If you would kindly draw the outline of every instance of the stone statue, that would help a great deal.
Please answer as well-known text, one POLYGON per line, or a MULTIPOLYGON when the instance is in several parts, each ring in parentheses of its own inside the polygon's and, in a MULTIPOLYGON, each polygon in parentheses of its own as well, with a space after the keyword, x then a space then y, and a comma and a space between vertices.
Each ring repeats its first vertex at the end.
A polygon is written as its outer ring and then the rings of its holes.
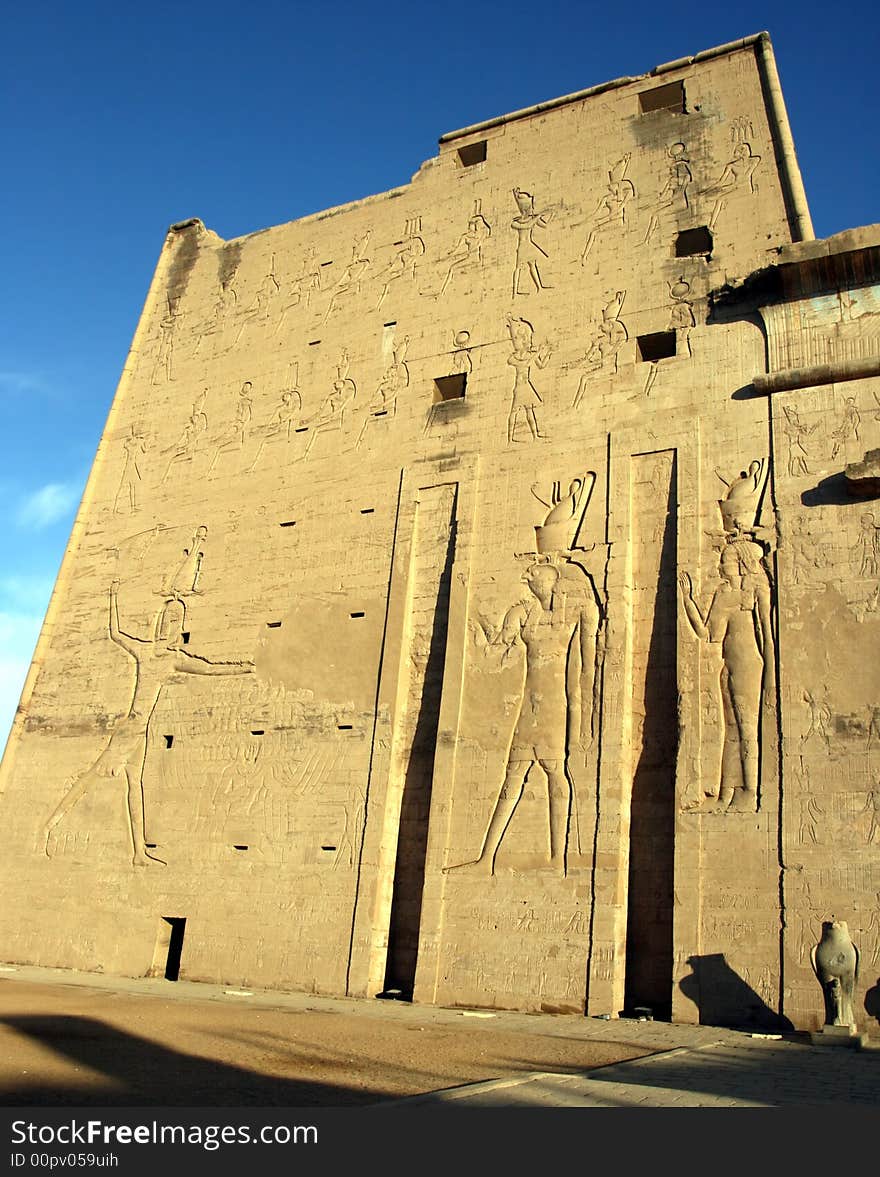
POLYGON ((825 1006, 825 1026, 855 1028, 853 1009, 853 996, 855 983, 858 977, 859 952, 850 937, 846 921, 831 920, 823 922, 821 940, 811 951, 811 960, 814 971, 823 991, 825 1006))

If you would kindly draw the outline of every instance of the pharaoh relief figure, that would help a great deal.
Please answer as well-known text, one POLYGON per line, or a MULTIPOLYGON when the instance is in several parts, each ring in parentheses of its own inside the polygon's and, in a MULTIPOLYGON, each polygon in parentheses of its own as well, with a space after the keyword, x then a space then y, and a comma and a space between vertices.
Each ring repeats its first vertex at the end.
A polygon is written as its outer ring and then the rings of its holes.
POLYGON ((517 235, 516 257, 513 279, 513 296, 529 293, 529 280, 536 293, 549 288, 540 269, 550 255, 534 237, 536 230, 545 228, 554 213, 550 207, 536 212, 534 195, 515 187, 512 193, 519 213, 510 224, 517 235), (527 280, 523 290, 523 279, 527 280))
POLYGON ((775 670, 770 579, 764 564, 765 547, 757 538, 766 531, 755 524, 767 476, 767 462, 756 460, 729 482, 725 481, 727 495, 718 502, 724 530, 718 568, 719 583, 706 607, 698 603, 690 574, 681 572, 679 582, 685 614, 694 634, 709 645, 717 656, 719 680, 719 708, 723 734, 720 768, 714 780, 704 787, 703 808, 717 811, 734 810, 754 811, 758 810, 763 718, 775 705, 775 670))
POLYGON ((626 153, 609 171, 607 188, 588 220, 589 231, 581 258, 581 264, 585 265, 598 234, 612 228, 624 228, 626 224, 626 206, 636 195, 634 184, 625 177, 632 153, 626 153))
POLYGON ((522 577, 529 596, 508 610, 496 632, 482 624, 477 638, 479 647, 501 649, 503 662, 520 655, 523 662, 522 690, 502 784, 487 825, 478 858, 443 869, 447 871, 494 875, 496 857, 531 774, 539 769, 546 780, 549 840, 546 849, 546 865, 563 875, 567 873, 570 843, 580 849, 576 778, 586 762, 594 733, 594 702, 602 608, 591 576, 579 562, 573 546, 595 481, 595 473, 573 479, 565 496, 556 482, 550 500, 544 524, 536 528, 537 552, 522 577))

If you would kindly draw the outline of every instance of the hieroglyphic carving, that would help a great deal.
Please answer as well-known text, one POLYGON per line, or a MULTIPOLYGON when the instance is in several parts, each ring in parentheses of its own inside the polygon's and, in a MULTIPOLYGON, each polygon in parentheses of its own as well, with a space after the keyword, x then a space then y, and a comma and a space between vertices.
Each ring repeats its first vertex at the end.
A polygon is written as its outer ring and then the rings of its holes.
POLYGON ((195 531, 188 547, 183 550, 182 557, 175 565, 162 585, 161 593, 167 598, 179 598, 201 592, 198 585, 204 554, 204 546, 208 530, 206 526, 201 525, 195 531))
POLYGON ((714 784, 704 786, 705 799, 713 809, 757 810, 763 713, 775 706, 775 668, 771 614, 771 582, 763 562, 766 550, 755 540, 757 514, 767 475, 767 462, 756 460, 736 478, 727 483, 727 495, 719 503, 725 535, 718 570, 721 581, 705 611, 697 603, 690 574, 681 572, 679 582, 685 614, 695 635, 716 648, 719 659, 720 714, 723 726, 720 770, 714 784))
POLYGON ((805 441, 817 428, 816 422, 811 426, 807 426, 801 421, 797 412, 793 407, 785 405, 783 409, 785 420, 783 431, 788 441, 788 474, 794 478, 810 474, 808 464, 809 454, 806 448, 805 441))
POLYGON ((516 440, 516 429, 521 417, 526 420, 532 439, 538 439, 541 435, 535 411, 536 406, 542 403, 542 399, 531 379, 531 366, 543 369, 549 360, 550 350, 546 344, 537 349, 533 343, 534 332, 531 322, 508 315, 507 326, 513 346, 513 351, 506 362, 514 368, 515 374, 511 405, 508 417, 508 444, 516 440))
POLYGON ((453 333, 453 345, 452 374, 470 375, 473 370, 473 363, 470 350, 470 333, 466 329, 453 333))
POLYGON ((383 280, 383 285, 375 309, 379 309, 389 293, 392 283, 408 275, 414 281, 418 262, 426 252, 425 242, 421 235, 421 217, 413 217, 406 221, 403 240, 395 244, 397 249, 396 255, 380 275, 383 280))
MULTIPOLYGON (((592 737, 594 683, 601 612, 593 580, 581 566, 556 553, 534 561, 524 576, 532 598, 509 609, 496 633, 483 629, 482 648, 502 647, 505 660, 521 647, 525 657, 525 677, 503 783, 488 824, 478 859, 444 869, 494 874, 496 855, 523 793, 528 776, 539 765, 547 779, 549 816, 549 865, 565 874, 575 793, 570 762, 584 760, 592 737)), ((575 827, 580 831, 575 811, 575 827)))
POLYGON ((511 223, 511 227, 517 235, 516 255, 512 286, 514 298, 518 295, 530 293, 528 289, 522 290, 522 279, 530 279, 536 292, 551 288, 544 282, 540 267, 549 256, 547 252, 534 238, 535 231, 546 227, 553 214, 553 210, 549 207, 535 212, 533 195, 516 187, 512 193, 519 212, 511 223))
POLYGON ((667 150, 668 160, 666 179, 659 193, 648 223, 643 243, 646 244, 660 225, 660 214, 668 208, 679 214, 689 210, 688 188, 693 179, 686 145, 679 141, 671 145, 667 150))
POLYGON ((830 737, 828 727, 832 718, 831 709, 824 698, 819 700, 808 690, 804 690, 803 697, 809 710, 809 725, 801 740, 804 747, 811 740, 820 740, 828 749, 830 742, 830 737))
POLYGON ((682 348, 677 346, 677 354, 682 354, 686 351, 688 357, 693 355, 690 339, 690 332, 697 325, 690 295, 691 290, 690 283, 681 275, 674 283, 668 283, 669 291, 672 302, 669 319, 668 330, 677 332, 677 344, 683 344, 682 348))
POLYGON ((303 456, 310 453, 319 434, 340 430, 344 427, 346 411, 355 399, 357 387, 353 379, 349 377, 350 361, 347 350, 343 350, 336 371, 336 376, 331 390, 325 398, 317 414, 310 423, 309 428, 311 432, 303 456))
POLYGON ((321 268, 317 261, 317 250, 311 246, 305 253, 300 273, 292 282, 286 296, 276 325, 272 332, 273 337, 283 328, 289 313, 302 305, 310 306, 312 293, 321 292, 321 268))
POLYGON ((248 469, 253 472, 266 447, 279 443, 288 444, 299 422, 302 408, 302 398, 298 386, 298 364, 293 364, 291 387, 282 392, 280 402, 271 421, 265 430, 253 461, 248 469))
POLYGON ((114 512, 119 512, 126 502, 129 512, 134 513, 139 509, 138 494, 139 485, 142 477, 138 461, 138 456, 146 453, 146 445, 144 437, 138 432, 136 425, 132 424, 129 435, 122 442, 125 455, 123 468, 118 489, 114 501, 114 512))
POLYGON ((851 550, 856 553, 856 557, 859 567, 858 576, 863 578, 876 579, 880 562, 880 532, 873 513, 868 512, 861 515, 859 522, 859 535, 851 550))
POLYGON ((370 241, 372 230, 369 229, 353 242, 351 259, 333 287, 322 322, 326 323, 341 301, 354 294, 359 293, 364 276, 371 263, 371 259, 365 255, 370 241))
POLYGON ((603 308, 590 345, 580 364, 584 369, 580 377, 578 388, 572 403, 572 408, 577 408, 581 403, 587 390, 591 377, 611 366, 614 374, 618 372, 618 353, 629 337, 627 329, 620 317, 627 291, 617 291, 614 296, 603 308))
POLYGON ((218 342, 224 334, 228 323, 234 317, 237 307, 238 297, 234 284, 235 270, 229 276, 220 280, 216 301, 210 315, 203 322, 196 325, 192 332, 196 340, 193 355, 198 354, 205 339, 210 338, 214 340, 214 353, 219 351, 218 342))
POLYGON ((732 132, 732 139, 735 145, 731 157, 725 165, 718 179, 703 190, 706 195, 715 195, 715 200, 709 222, 709 228, 714 230, 726 201, 733 192, 747 188, 753 194, 758 191, 753 176, 761 160, 761 156, 754 154, 750 143, 741 137, 742 123, 735 123, 732 132))
POLYGON ((280 291, 280 285, 275 274, 275 257, 273 253, 271 260, 270 269, 261 283, 252 301, 244 310, 241 323, 233 345, 237 346, 248 328, 258 324, 266 325, 271 317, 273 301, 280 291))
POLYGON ((204 407, 207 396, 206 388, 193 404, 191 413, 185 426, 180 438, 172 450, 171 456, 162 479, 163 484, 167 479, 173 466, 178 463, 191 461, 198 449, 202 438, 206 433, 208 426, 208 420, 204 407))
POLYGON ((85 771, 76 776, 44 826, 45 852, 50 857, 53 831, 88 790, 110 777, 123 779, 126 787, 128 823, 134 866, 163 861, 147 851, 145 832, 144 777, 151 721, 163 690, 176 673, 207 675, 247 674, 253 670, 253 663, 246 661, 212 662, 183 648, 182 632, 185 608, 177 596, 166 600, 157 613, 151 637, 142 639, 120 629, 118 607, 118 580, 110 586, 109 637, 135 661, 135 679, 127 712, 114 729, 103 752, 85 771))
POLYGON ((447 258, 447 270, 440 288, 436 295, 438 299, 442 296, 454 275, 459 275, 482 265, 484 244, 491 236, 491 226, 481 212, 481 200, 475 199, 474 208, 465 232, 461 235, 447 258))
POLYGON ((238 452, 242 450, 248 437, 253 414, 252 389, 252 382, 246 380, 240 388, 236 405, 236 415, 229 427, 218 439, 213 457, 208 470, 209 475, 213 470, 221 455, 230 452, 238 452))
POLYGON ((180 300, 179 296, 168 296, 166 300, 166 311, 158 326, 160 332, 157 352, 151 376, 151 384, 159 384, 161 375, 167 383, 173 379, 172 366, 173 362, 174 336, 179 315, 179 308, 180 300))
POLYGON ((370 402, 367 413, 356 443, 356 448, 360 445, 369 424, 380 418, 395 415, 398 394, 409 385, 409 370, 405 360, 406 354, 409 344, 409 336, 406 337, 392 348, 392 357, 370 402))
POLYGON ((599 233, 612 227, 626 227, 626 206, 636 195, 635 186, 625 175, 632 154, 628 152, 609 170, 607 187, 597 206, 588 219, 589 231, 581 257, 581 264, 584 265, 599 233))
POLYGON ((850 396, 845 398, 840 424, 837 429, 831 431, 831 436, 834 440, 831 455, 832 460, 836 457, 848 439, 859 440, 859 428, 861 420, 854 397, 850 396))

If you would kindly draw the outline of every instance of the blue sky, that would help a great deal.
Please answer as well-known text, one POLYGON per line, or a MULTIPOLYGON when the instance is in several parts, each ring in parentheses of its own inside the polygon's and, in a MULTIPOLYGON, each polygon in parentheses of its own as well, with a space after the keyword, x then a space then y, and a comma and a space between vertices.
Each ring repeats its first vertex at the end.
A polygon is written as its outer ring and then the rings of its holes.
POLYGON ((407 182, 447 131, 767 29, 771 33, 817 237, 877 220, 880 15, 868 0, 836 6, 814 3, 661 4, 637 0, 616 4, 579 0, 355 3, 351 0, 252 0, 245 2, 34 0, 5 8, 0 59, 0 93, 6 164, 0 199, 5 235, 0 314, 0 748, 5 740, 81 493, 168 224, 195 215, 227 239, 407 182))

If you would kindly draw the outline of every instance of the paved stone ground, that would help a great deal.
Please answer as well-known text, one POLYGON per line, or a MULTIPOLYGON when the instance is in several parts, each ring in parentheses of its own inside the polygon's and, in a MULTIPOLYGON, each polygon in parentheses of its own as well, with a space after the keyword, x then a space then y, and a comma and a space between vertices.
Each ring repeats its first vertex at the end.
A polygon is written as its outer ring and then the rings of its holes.
POLYGON ((771 1040, 732 1030, 664 1023, 444 1009, 406 1004, 227 989, 217 986, 149 979, 129 980, 56 970, 0 967, 0 1103, 7 1106, 366 1107, 393 1109, 428 1107, 750 1107, 880 1105, 880 1037, 871 1037, 865 1050, 813 1046, 805 1034, 771 1040))

